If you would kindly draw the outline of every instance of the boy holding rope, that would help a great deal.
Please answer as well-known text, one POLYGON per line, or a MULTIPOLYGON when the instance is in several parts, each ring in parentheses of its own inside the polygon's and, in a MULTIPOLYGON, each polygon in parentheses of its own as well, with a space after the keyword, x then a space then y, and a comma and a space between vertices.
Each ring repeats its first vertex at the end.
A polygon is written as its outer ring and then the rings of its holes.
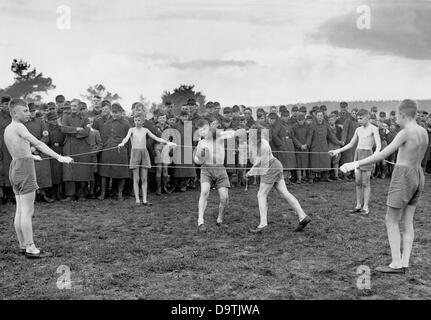
POLYGON ((147 148, 146 140, 147 136, 160 143, 165 144, 171 147, 175 147, 176 144, 165 140, 156 136, 149 129, 142 127, 145 119, 142 115, 139 114, 134 116, 135 127, 130 128, 126 136, 118 146, 118 148, 123 148, 130 138, 132 147, 130 159, 130 169, 132 169, 133 175, 133 185, 136 202, 136 204, 140 205, 139 188, 139 181, 141 178, 141 183, 143 198, 143 206, 150 206, 153 204, 147 201, 147 192, 148 184, 147 182, 148 170, 151 166, 150 157, 147 148))
MULTIPOLYGON (((368 110, 364 109, 360 109, 357 115, 359 126, 355 131, 353 138, 347 145, 339 149, 329 151, 330 156, 333 157, 353 147, 357 144, 357 148, 355 152, 354 160, 357 161, 367 158, 373 154, 373 147, 375 144, 376 150, 374 154, 380 152, 381 146, 381 142, 378 128, 370 123, 368 110)), ((369 203, 371 191, 370 180, 371 174, 374 167, 372 163, 367 165, 362 165, 361 167, 355 168, 355 175, 357 203, 355 209, 348 211, 351 213, 359 213, 363 215, 369 215, 369 203)))
POLYGON ((14 222, 15 228, 19 243, 21 254, 25 254, 26 258, 42 258, 52 256, 52 254, 45 252, 41 252, 34 244, 33 238, 32 219, 34 208, 35 192, 38 188, 36 180, 35 166, 34 161, 42 161, 41 157, 37 155, 33 155, 30 148, 31 145, 39 150, 43 153, 56 159, 62 163, 70 163, 74 160, 70 157, 64 157, 58 154, 51 149, 44 143, 35 138, 24 125, 30 118, 30 113, 27 105, 25 101, 20 99, 12 99, 9 104, 9 109, 12 117, 12 121, 6 128, 4 134, 4 138, 6 146, 12 157, 12 161, 9 170, 9 178, 15 194, 16 202, 16 213, 14 222))

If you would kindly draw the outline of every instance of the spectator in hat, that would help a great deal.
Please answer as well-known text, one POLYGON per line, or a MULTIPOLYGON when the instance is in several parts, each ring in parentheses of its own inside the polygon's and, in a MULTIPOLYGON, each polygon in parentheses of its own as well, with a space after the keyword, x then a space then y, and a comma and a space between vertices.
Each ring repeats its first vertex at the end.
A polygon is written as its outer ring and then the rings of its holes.
MULTIPOLYGON (((59 154, 63 154, 63 148, 65 139, 65 135, 62 131, 58 116, 56 112, 54 112, 56 109, 56 105, 52 105, 54 106, 49 106, 49 112, 47 116, 47 123, 49 134, 49 139, 48 146, 54 151, 59 154)), ((55 159, 50 159, 51 172, 52 192, 53 197, 58 201, 62 200, 62 196, 63 170, 63 165, 55 159)))
MULTIPOLYGON (((94 179, 91 166, 85 165, 79 165, 79 162, 87 163, 91 162, 91 155, 89 153, 91 149, 86 140, 89 134, 90 129, 87 126, 89 122, 88 118, 81 114, 79 108, 79 100, 74 99, 70 105, 70 114, 64 114, 61 123, 61 131, 66 135, 63 150, 63 155, 71 155, 75 162, 75 164, 63 164, 63 180, 65 184, 65 202, 73 200, 73 197, 84 202, 87 190, 87 184, 94 179), (77 156, 72 156, 75 154, 80 154, 77 156)), ((66 108, 67 104, 65 104, 64 110, 68 110, 66 108)))
POLYGON ((291 178, 291 171, 296 171, 296 162, 295 151, 293 142, 292 137, 292 127, 289 116, 288 112, 287 110, 281 113, 281 118, 279 121, 274 113, 268 114, 268 120, 270 127, 270 145, 273 151, 273 155, 280 161, 284 169, 283 171, 285 179, 289 185, 291 178))
POLYGON ((334 136, 330 129, 328 125, 325 121, 323 111, 320 110, 316 112, 316 116, 315 123, 311 126, 309 134, 307 138, 307 146, 310 146, 310 166, 314 175, 315 180, 325 181, 329 182, 328 171, 331 165, 331 161, 329 155, 324 153, 329 151, 329 147, 328 143, 331 142, 335 145, 341 146, 341 142, 334 136))
POLYGON ((244 112, 243 112, 246 123, 246 126, 247 130, 251 128, 255 123, 255 121, 252 114, 252 109, 250 108, 245 108, 244 112))
POLYGON ((180 132, 181 140, 177 148, 174 149, 174 155, 175 163, 173 175, 176 181, 177 188, 182 192, 186 191, 188 186, 193 188, 193 184, 189 181, 196 179, 196 171, 194 167, 192 152, 193 150, 192 139, 186 135, 193 135, 193 126, 189 122, 189 114, 185 111, 181 111, 179 118, 174 128, 180 132), (186 145, 187 142, 190 142, 190 145, 186 145))
MULTIPOLYGON (((96 116, 100 114, 101 113, 102 105, 102 99, 100 95, 94 95, 91 100, 92 104, 90 108, 90 112, 91 110, 96 116)), ((106 101, 105 99, 104 101, 106 101)))
POLYGON ((307 108, 305 106, 301 106, 299 109, 299 114, 303 114, 304 118, 304 120, 307 114, 307 108))
MULTIPOLYGON (((295 146, 296 154, 296 160, 297 170, 296 174, 297 178, 296 183, 300 183, 305 182, 310 179, 310 171, 306 168, 309 168, 309 158, 307 141, 307 137, 310 129, 310 125, 305 122, 306 118, 303 114, 299 114, 297 118, 297 123, 293 124, 292 129, 292 138, 295 146)), ((310 121, 311 122, 312 118, 310 115, 310 121)))
POLYGON ((98 200, 103 200, 106 195, 106 188, 109 179, 114 179, 117 183, 117 199, 121 201, 123 200, 123 192, 125 179, 130 178, 129 168, 126 166, 117 166, 113 164, 127 165, 129 163, 127 147, 126 148, 106 150, 119 145, 127 135, 128 132, 131 127, 129 122, 123 117, 123 109, 120 104, 114 103, 111 108, 112 118, 107 121, 100 130, 100 135, 102 140, 103 146, 100 158, 100 165, 98 169, 98 172, 101 177, 101 192, 98 200))

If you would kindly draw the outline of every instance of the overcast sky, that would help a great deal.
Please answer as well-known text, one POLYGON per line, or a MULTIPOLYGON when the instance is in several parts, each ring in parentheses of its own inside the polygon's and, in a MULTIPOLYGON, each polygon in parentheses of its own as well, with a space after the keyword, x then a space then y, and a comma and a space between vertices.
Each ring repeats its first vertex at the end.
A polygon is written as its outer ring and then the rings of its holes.
POLYGON ((122 103, 126 108, 142 94, 151 101, 159 102, 163 90, 171 90, 181 84, 193 84, 207 96, 207 100, 218 100, 224 105, 240 104, 253 105, 283 104, 321 100, 351 100, 421 98, 431 98, 431 1, 409 0, 378 1, 296 0, 120 0, 101 1, 65 0, 0 0, 0 88, 9 85, 13 82, 10 65, 13 58, 25 59, 53 80, 57 88, 51 92, 49 98, 61 93, 69 99, 80 96, 90 84, 102 83, 123 97, 122 103), (371 30, 359 30, 356 26, 359 15, 356 11, 357 7, 365 4, 371 7, 371 30), (71 30, 57 29, 57 8, 60 4, 71 7, 71 30))

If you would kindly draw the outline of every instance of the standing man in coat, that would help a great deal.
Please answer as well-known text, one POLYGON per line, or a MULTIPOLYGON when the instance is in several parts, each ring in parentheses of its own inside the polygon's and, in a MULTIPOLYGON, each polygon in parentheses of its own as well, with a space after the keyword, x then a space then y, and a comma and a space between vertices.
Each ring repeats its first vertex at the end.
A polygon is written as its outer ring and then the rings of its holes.
MULTIPOLYGON (((105 197, 106 188, 108 179, 116 179, 118 183, 117 199, 123 201, 123 192, 125 181, 125 179, 130 178, 130 172, 128 166, 128 151, 126 147, 125 148, 102 151, 100 158, 100 165, 98 171, 101 178, 101 193, 98 200, 103 200, 105 197), (126 166, 107 165, 109 164, 122 164, 126 166)), ((100 131, 100 135, 103 143, 103 149, 108 149, 119 145, 126 136, 131 126, 127 120, 122 115, 124 111, 120 104, 114 103, 111 108, 112 114, 112 119, 108 120, 103 126, 100 131)))
POLYGON ((65 193, 66 197, 63 201, 70 201, 76 196, 77 200, 84 201, 86 200, 86 190, 88 183, 94 179, 92 167, 86 164, 82 165, 78 162, 91 163, 91 154, 87 154, 92 151, 90 146, 87 142, 87 138, 89 134, 90 128, 87 126, 89 122, 87 117, 81 114, 79 108, 79 100, 76 99, 71 102, 71 114, 63 114, 61 131, 66 135, 63 151, 64 155, 69 155, 80 154, 77 156, 72 156, 72 157, 76 163, 72 164, 64 164, 63 169, 63 180, 65 183, 65 193))
POLYGON ((295 147, 296 152, 297 174, 297 183, 306 182, 307 179, 310 180, 310 172, 307 168, 309 167, 309 152, 308 154, 309 147, 307 144, 307 138, 309 133, 310 127, 305 121, 305 117, 303 114, 299 114, 297 118, 297 123, 293 125, 292 130, 293 136, 293 140, 295 147))
MULTIPOLYGON (((344 145, 351 141, 358 126, 356 119, 348 112, 348 106, 346 102, 342 102, 340 105, 341 111, 340 113, 344 114, 343 119, 342 126, 341 141, 343 145, 344 145)), ((341 154, 340 165, 353 161, 356 146, 353 148, 345 151, 341 154)), ((353 179, 355 174, 350 172, 346 174, 346 175, 342 174, 342 178, 347 177, 353 179)))
POLYGON ((330 157, 327 153, 329 150, 328 141, 332 142, 335 145, 341 146, 341 142, 332 134, 327 123, 324 119, 324 115, 323 111, 319 110, 316 113, 316 118, 314 124, 311 126, 307 140, 307 145, 310 146, 310 169, 311 167, 316 181, 319 174, 322 181, 330 182, 328 175, 328 171, 330 170, 331 166, 331 162, 330 157))

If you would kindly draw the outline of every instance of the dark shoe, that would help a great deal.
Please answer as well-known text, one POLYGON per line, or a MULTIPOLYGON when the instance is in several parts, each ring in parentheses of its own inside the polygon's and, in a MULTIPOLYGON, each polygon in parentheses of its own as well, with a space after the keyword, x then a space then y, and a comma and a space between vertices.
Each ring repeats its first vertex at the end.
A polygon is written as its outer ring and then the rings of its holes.
POLYGON ((49 252, 47 252, 39 251, 41 252, 37 254, 29 253, 25 252, 25 257, 29 259, 40 259, 50 257, 54 256, 53 255, 53 254, 49 252))
POLYGON ((63 199, 62 198, 61 202, 71 202, 72 201, 72 197, 67 197, 63 199))
POLYGON ((147 201, 148 202, 143 202, 142 205, 145 206, 152 206, 152 203, 147 201))
POLYGON ((362 209, 360 208, 354 208, 356 209, 348 210, 348 213, 358 213, 362 211, 362 209))
POLYGON ((198 232, 206 232, 207 230, 205 224, 202 224, 198 226, 198 232))
POLYGON ((308 216, 307 216, 301 221, 300 221, 298 225, 294 231, 295 232, 299 232, 303 231, 306 226, 311 222, 311 218, 308 216))
POLYGON ((263 226, 265 227, 257 227, 253 229, 250 229, 250 232, 253 233, 257 234, 258 233, 265 233, 263 232, 267 231, 268 226, 263 226))
POLYGON ((26 249, 21 249, 21 247, 18 251, 18 254, 21 255, 25 255, 26 251, 26 249))
POLYGON ((390 273, 405 274, 405 268, 393 268, 389 266, 380 266, 376 268, 377 273, 378 272, 385 273, 390 273))
POLYGON ((159 187, 158 189, 157 187, 156 195, 161 196, 162 192, 161 191, 161 187, 159 187))
POLYGON ((98 198, 98 200, 102 200, 101 201, 105 199, 105 194, 104 193, 100 194, 100 196, 98 198))

